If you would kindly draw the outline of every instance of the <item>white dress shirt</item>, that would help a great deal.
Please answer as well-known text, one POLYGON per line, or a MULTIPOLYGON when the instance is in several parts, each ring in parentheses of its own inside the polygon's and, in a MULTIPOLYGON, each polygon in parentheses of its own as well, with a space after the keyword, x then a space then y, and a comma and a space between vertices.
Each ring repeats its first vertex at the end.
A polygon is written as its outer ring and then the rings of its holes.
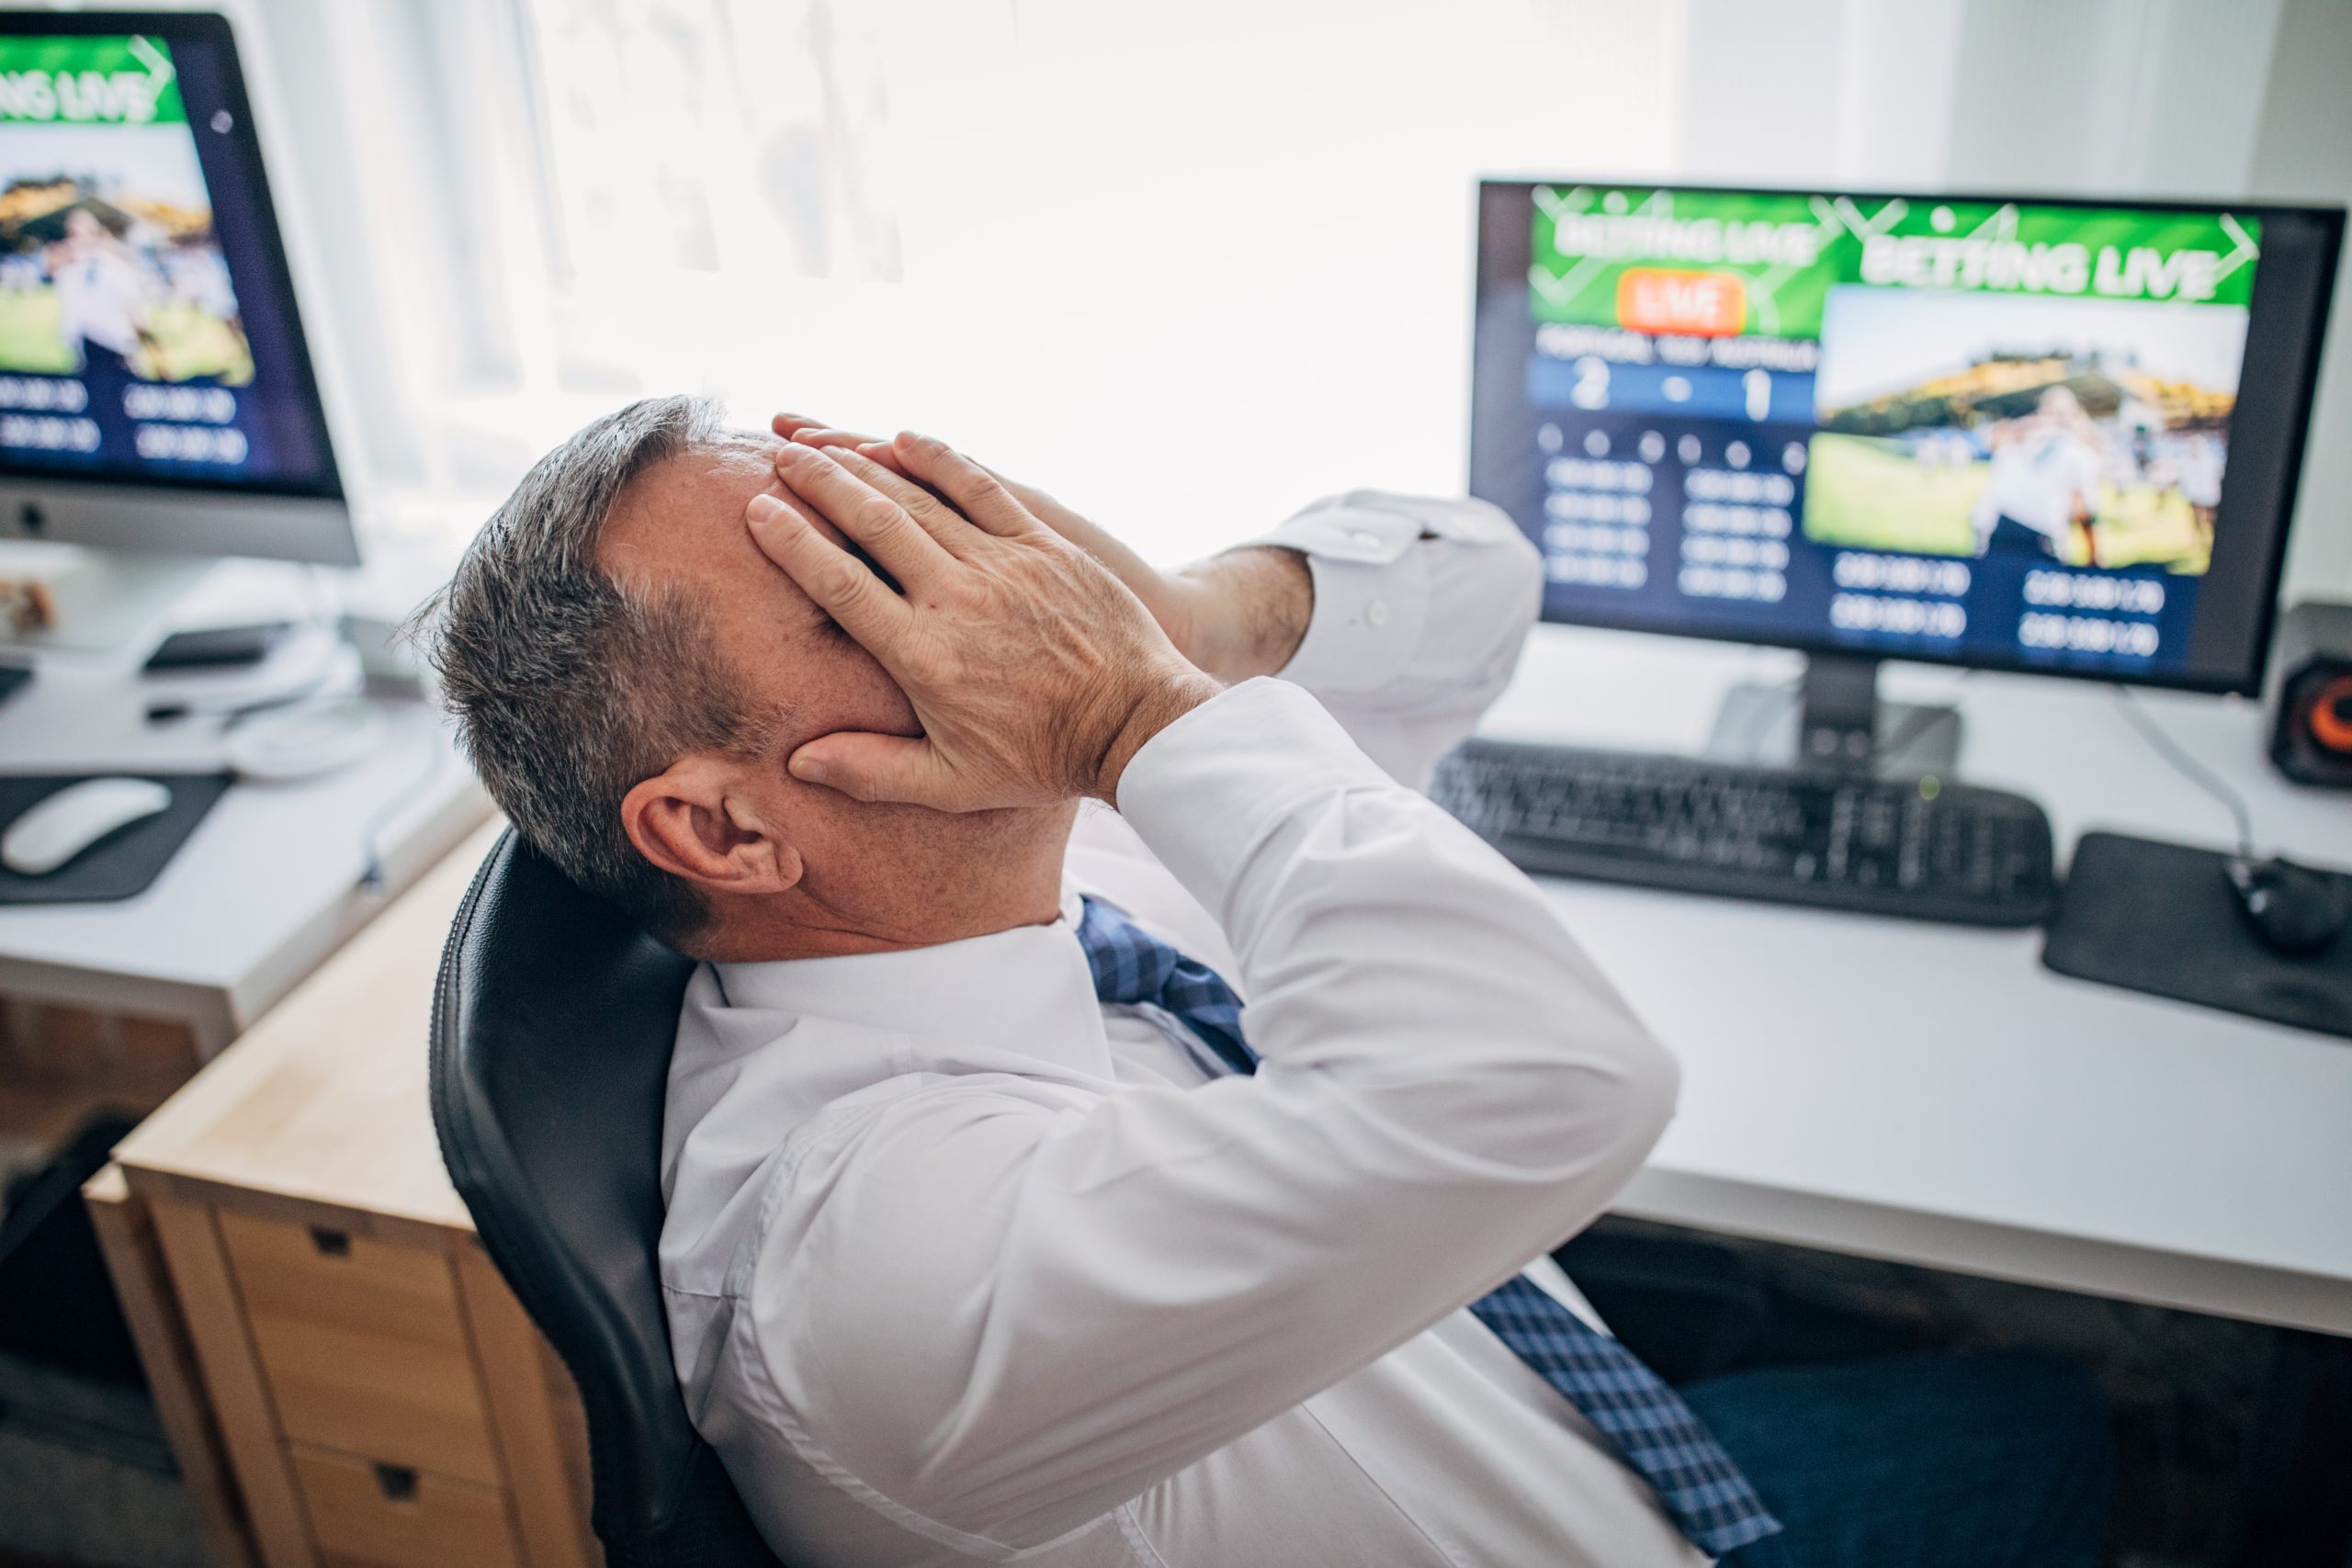
POLYGON ((1411 788, 1506 681, 1538 601, 1533 551, 1491 507, 1356 494, 1312 508, 1267 538, 1310 556, 1316 611, 1286 680, 1246 682, 1180 718, 1136 752, 1111 811, 1083 813, 1069 849, 1062 919, 912 952, 701 968, 687 990, 669 1084, 662 1273, 687 1405, 782 1557, 819 1568, 1014 1562, 1056 1568, 1408 1568, 1419 1564, 1632 1568, 1704 1562, 1577 1412, 1463 1308, 1518 1269, 1586 1312, 1545 1252, 1596 1217, 1644 1158, 1672 1110, 1675 1069, 1520 874, 1411 788), (1235 985, 1261 1070, 1234 1077, 1159 1009, 1101 1006, 1073 927, 1080 892, 1097 892, 1235 985))

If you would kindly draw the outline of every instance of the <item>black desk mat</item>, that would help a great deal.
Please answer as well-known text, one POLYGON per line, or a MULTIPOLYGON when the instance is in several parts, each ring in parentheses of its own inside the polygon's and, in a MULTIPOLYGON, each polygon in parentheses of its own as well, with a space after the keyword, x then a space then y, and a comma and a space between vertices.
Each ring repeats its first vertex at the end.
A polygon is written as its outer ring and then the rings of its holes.
MULTIPOLYGON (((0 865, 0 906, 114 901, 131 897, 147 889, 229 787, 233 776, 226 773, 136 774, 169 787, 174 799, 163 811, 108 836, 56 871, 42 876, 24 876, 0 865)), ((39 801, 88 775, 0 775, 0 833, 39 801)))
POLYGON ((2318 954, 2295 959, 2275 953, 2255 935, 2223 872, 2225 855, 2212 851, 2104 832, 2085 833, 2075 851, 2042 955, 2044 964, 2058 973, 2340 1036, 2352 1036, 2352 932, 2318 954))

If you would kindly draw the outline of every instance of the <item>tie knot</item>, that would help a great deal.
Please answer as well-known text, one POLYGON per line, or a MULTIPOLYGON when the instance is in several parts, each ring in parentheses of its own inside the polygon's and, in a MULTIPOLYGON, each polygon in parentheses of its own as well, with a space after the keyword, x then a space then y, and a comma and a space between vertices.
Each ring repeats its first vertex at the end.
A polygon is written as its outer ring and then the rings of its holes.
POLYGON ((1109 1005, 1128 1005, 1158 1001, 1176 971, 1181 956, 1174 948, 1145 931, 1114 906, 1090 896, 1082 899, 1083 911, 1077 931, 1091 969, 1098 999, 1109 1005))

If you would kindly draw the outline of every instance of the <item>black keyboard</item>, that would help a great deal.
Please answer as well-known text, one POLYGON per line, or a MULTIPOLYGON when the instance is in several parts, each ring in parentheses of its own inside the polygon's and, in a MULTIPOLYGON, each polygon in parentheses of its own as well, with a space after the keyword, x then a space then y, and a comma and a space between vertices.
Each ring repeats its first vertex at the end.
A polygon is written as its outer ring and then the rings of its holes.
POLYGON ((1436 801, 1529 872, 1871 913, 1990 926, 2028 926, 2047 919, 2053 898, 2052 835, 2041 807, 2020 795, 1976 787, 1754 767, 1679 757, 1471 740, 1441 761, 1430 793, 1436 801))

